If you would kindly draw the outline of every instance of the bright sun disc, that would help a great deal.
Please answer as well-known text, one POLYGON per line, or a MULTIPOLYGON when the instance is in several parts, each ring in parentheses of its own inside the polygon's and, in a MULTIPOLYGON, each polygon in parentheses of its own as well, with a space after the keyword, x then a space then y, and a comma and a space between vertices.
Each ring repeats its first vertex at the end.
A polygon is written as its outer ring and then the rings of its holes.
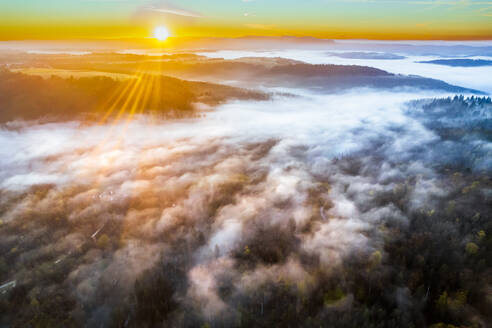
POLYGON ((154 31, 154 36, 157 40, 161 41, 165 41, 169 36, 169 32, 167 28, 163 26, 158 26, 160 27, 156 27, 154 31))

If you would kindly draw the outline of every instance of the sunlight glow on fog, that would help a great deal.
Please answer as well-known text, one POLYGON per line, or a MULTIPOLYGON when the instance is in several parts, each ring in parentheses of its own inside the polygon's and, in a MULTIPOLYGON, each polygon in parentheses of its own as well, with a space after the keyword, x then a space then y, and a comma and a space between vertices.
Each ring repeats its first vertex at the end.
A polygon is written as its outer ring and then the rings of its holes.
MULTIPOLYGON (((294 97, 277 97, 271 101, 238 101, 221 106, 215 111, 206 114, 206 118, 197 120, 193 119, 175 122, 150 123, 143 117, 130 123, 120 123, 113 128, 102 126, 77 127, 77 123, 36 125, 18 130, 9 131, 4 129, 0 131, 2 166, 14 169, 25 168, 27 176, 12 176, 12 171, 3 171, 3 176, 10 176, 3 185, 19 181, 29 186, 28 177, 45 178, 45 183, 50 183, 54 173, 36 176, 36 170, 28 165, 29 161, 41 159, 46 156, 59 156, 69 152, 100 147, 95 153, 103 153, 112 150, 115 146, 121 153, 116 158, 122 158, 127 150, 137 156, 142 149, 164 145, 182 140, 192 140, 199 143, 205 143, 210 139, 224 138, 225 143, 261 142, 270 139, 281 139, 288 147, 305 146, 320 156, 328 158, 351 153, 363 147, 369 138, 392 133, 385 129, 394 125, 402 125, 409 129, 408 142, 415 138, 423 142, 433 138, 432 133, 426 130, 417 122, 402 114, 401 107, 405 102, 412 99, 435 96, 448 96, 443 93, 424 93, 418 94, 408 93, 374 92, 370 90, 363 90, 335 95, 319 95, 307 93, 300 90, 290 90, 294 97)), ((400 143, 405 144, 406 135, 399 135, 400 143)), ((100 161, 96 160, 94 164, 99 165, 100 161)))

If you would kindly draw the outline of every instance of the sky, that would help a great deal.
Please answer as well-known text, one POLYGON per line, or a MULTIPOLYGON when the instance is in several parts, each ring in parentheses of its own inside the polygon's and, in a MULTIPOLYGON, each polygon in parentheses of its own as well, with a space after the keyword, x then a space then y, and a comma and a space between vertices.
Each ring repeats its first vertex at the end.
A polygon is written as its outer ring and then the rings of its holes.
POLYGON ((236 37, 249 35, 266 36, 286 35, 341 39, 403 39, 426 40, 430 39, 453 40, 492 39, 492 0, 351 0, 347 1, 335 0, 184 0, 165 1, 145 0, 28 0, 21 1, 0 0, 0 40, 10 40, 102 39, 146 38, 152 36, 153 29, 160 25, 166 26, 174 37, 236 37))

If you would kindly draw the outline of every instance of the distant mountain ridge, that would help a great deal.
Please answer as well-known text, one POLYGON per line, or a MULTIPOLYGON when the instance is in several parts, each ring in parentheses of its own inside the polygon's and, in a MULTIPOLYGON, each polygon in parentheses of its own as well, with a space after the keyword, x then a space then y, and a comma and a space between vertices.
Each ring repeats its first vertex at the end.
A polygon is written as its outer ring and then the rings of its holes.
POLYGON ((452 85, 440 80, 417 76, 393 74, 380 69, 367 66, 351 65, 317 64, 311 64, 300 61, 282 58, 247 57, 230 60, 219 58, 212 58, 184 52, 179 54, 170 54, 157 56, 111 53, 97 53, 85 55, 83 63, 76 56, 62 55, 51 56, 41 55, 22 55, 23 67, 47 67, 66 70, 83 70, 134 75, 142 69, 151 74, 171 76, 176 78, 210 82, 223 84, 228 83, 243 87, 256 88, 260 85, 268 87, 281 87, 306 88, 324 92, 335 92, 341 90, 366 87, 380 89, 411 88, 425 90, 439 90, 457 93, 485 94, 481 91, 452 85))
POLYGON ((455 67, 473 67, 488 66, 492 66, 492 60, 474 59, 437 59, 439 60, 420 61, 417 63, 424 63, 440 65, 455 67))

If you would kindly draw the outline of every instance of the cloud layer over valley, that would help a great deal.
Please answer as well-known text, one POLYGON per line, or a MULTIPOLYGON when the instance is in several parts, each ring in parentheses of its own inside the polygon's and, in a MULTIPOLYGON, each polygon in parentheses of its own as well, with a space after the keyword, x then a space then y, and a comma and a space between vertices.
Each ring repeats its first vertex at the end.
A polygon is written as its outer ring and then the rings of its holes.
POLYGON ((489 304, 483 302, 492 282, 483 278, 490 267, 488 248, 492 194, 490 121, 492 108, 489 98, 454 98, 454 94, 435 91, 354 89, 330 95, 299 89, 270 88, 274 96, 266 100, 234 100, 221 105, 197 118, 166 121, 139 114, 131 120, 93 124, 77 121, 47 124, 34 121, 11 121, 0 127, 0 283, 14 281, 16 286, 2 286, 1 309, 9 312, 2 320, 20 325, 33 321, 94 326, 213 326, 317 326, 326 321, 336 326, 364 326, 375 320, 382 326, 424 326, 432 323, 426 311, 437 311, 437 303, 444 290, 438 281, 455 281, 456 288, 448 292, 442 318, 451 318, 457 323, 480 325, 490 319, 489 304), (449 107, 459 112, 464 108, 473 114, 448 116, 449 107), (468 302, 458 304, 462 290, 467 290, 468 302), (473 273, 467 264, 484 261, 473 273), (454 275, 453 265, 466 268, 454 275), (463 129, 457 135, 448 131, 455 128, 463 129), (52 310, 53 317, 42 316, 52 310))

